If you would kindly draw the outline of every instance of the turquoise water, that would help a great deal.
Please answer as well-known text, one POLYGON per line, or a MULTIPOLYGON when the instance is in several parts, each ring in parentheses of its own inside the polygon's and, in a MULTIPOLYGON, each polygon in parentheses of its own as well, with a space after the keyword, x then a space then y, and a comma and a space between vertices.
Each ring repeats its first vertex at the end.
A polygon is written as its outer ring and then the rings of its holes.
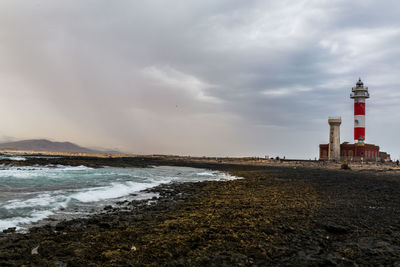
MULTIPOLYGON (((162 184, 174 182, 191 182, 211 180, 221 181, 230 180, 237 178, 221 172, 183 167, 169 167, 165 166, 150 168, 123 168, 107 167, 96 169, 83 166, 72 167, 59 165, 55 166, 18 167, 0 166, 0 231, 12 227, 19 229, 26 229, 34 223, 53 216, 70 214, 71 215, 83 215, 118 201, 124 200, 153 198, 154 194, 145 193, 140 191, 162 184)), ((24 160, 20 158, 16 160, 24 160)))

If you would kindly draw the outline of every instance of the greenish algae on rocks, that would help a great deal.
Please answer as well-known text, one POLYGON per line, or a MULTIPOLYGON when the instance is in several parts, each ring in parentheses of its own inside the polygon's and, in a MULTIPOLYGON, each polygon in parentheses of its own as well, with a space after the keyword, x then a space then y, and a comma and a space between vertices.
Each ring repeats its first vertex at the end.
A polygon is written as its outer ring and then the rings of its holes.
POLYGON ((400 189, 400 181, 395 177, 386 178, 371 172, 334 171, 321 169, 209 164, 208 168, 224 170, 245 179, 223 182, 181 183, 165 185, 148 190, 161 193, 156 204, 148 205, 147 201, 135 201, 123 206, 114 208, 89 218, 62 222, 57 225, 34 228, 27 234, 1 234, 0 239, 0 266, 19 266, 23 265, 42 266, 251 266, 284 265, 298 266, 307 265, 391 265, 399 263, 400 247, 400 202, 398 196, 400 189), (32 249, 37 247, 37 254, 32 255, 32 249))

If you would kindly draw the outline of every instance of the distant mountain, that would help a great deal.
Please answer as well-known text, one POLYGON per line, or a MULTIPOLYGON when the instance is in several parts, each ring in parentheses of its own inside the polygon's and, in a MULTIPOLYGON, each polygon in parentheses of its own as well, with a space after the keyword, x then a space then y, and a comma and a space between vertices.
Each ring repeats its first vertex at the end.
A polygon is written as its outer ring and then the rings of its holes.
POLYGON ((0 143, 0 149, 21 150, 38 151, 61 152, 68 152, 89 153, 99 153, 99 151, 94 150, 82 147, 77 145, 70 142, 53 142, 48 140, 42 139, 36 140, 28 140, 18 141, 14 142, 0 143))

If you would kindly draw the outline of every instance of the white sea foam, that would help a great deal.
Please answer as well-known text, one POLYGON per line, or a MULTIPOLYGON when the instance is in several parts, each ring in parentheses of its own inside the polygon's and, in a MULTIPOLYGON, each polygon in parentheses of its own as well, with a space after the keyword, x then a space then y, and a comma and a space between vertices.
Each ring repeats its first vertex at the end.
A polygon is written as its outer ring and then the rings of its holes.
POLYGON ((214 173, 212 172, 201 172, 196 174, 199 176, 214 176, 214 173))
POLYGON ((84 166, 66 166, 59 165, 55 166, 45 166, 41 167, 35 166, 24 166, 18 167, 14 166, 0 169, 0 177, 6 177, 22 179, 30 179, 39 177, 62 178, 64 177, 60 176, 65 173, 93 170, 94 169, 84 166))
POLYGON ((84 203, 90 202, 94 202, 104 200, 118 198, 153 187, 162 183, 160 182, 146 183, 126 182, 124 183, 113 183, 109 186, 100 187, 94 188, 77 193, 71 195, 70 197, 84 203))
POLYGON ((8 177, 22 179, 28 179, 44 175, 46 171, 42 168, 34 167, 10 167, 12 168, 5 169, 1 169, 0 172, 0 177, 8 177))
POLYGON ((76 171, 89 170, 93 170, 93 168, 87 167, 83 165, 77 166, 71 166, 57 165, 57 169, 64 171, 76 171))
POLYGON ((26 159, 25 157, 17 156, 0 156, 0 159, 12 160, 17 161, 25 161, 26 159))
POLYGON ((16 156, 14 157, 9 157, 10 160, 19 161, 26 161, 26 158, 24 157, 16 156))
POLYGON ((29 217, 15 217, 2 220, 0 220, 0 231, 7 229, 11 227, 16 227, 17 229, 21 229, 21 225, 24 224, 28 224, 40 221, 54 214, 54 212, 47 210, 43 211, 35 211, 30 214, 29 217))
POLYGON ((8 201, 6 205, 2 206, 3 208, 10 209, 27 208, 32 207, 30 208, 41 207, 45 207, 47 206, 52 208, 53 209, 66 208, 70 199, 69 197, 63 196, 56 196, 48 194, 41 194, 33 198, 22 201, 17 199, 8 201))
POLYGON ((228 181, 240 179, 244 179, 241 177, 234 176, 226 173, 219 173, 218 177, 214 180, 219 181, 228 181))

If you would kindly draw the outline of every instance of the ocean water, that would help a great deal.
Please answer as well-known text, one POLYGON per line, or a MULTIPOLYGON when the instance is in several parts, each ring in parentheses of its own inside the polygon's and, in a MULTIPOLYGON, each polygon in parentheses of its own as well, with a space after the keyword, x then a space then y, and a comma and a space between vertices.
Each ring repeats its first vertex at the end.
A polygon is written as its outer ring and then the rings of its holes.
MULTIPOLYGON (((14 226, 19 230, 25 230, 35 223, 47 218, 60 216, 66 218, 84 216, 99 210, 106 206, 122 200, 149 199, 156 195, 142 192, 143 190, 163 184, 174 182, 191 182, 211 180, 220 181, 236 179, 236 177, 217 171, 184 167, 171 167, 165 166, 150 168, 123 168, 107 167, 96 169, 83 166, 72 167, 59 165, 55 166, 39 166, 13 167, 0 165, 0 231, 14 226)), ((24 160, 19 157, 12 160, 24 160)))

